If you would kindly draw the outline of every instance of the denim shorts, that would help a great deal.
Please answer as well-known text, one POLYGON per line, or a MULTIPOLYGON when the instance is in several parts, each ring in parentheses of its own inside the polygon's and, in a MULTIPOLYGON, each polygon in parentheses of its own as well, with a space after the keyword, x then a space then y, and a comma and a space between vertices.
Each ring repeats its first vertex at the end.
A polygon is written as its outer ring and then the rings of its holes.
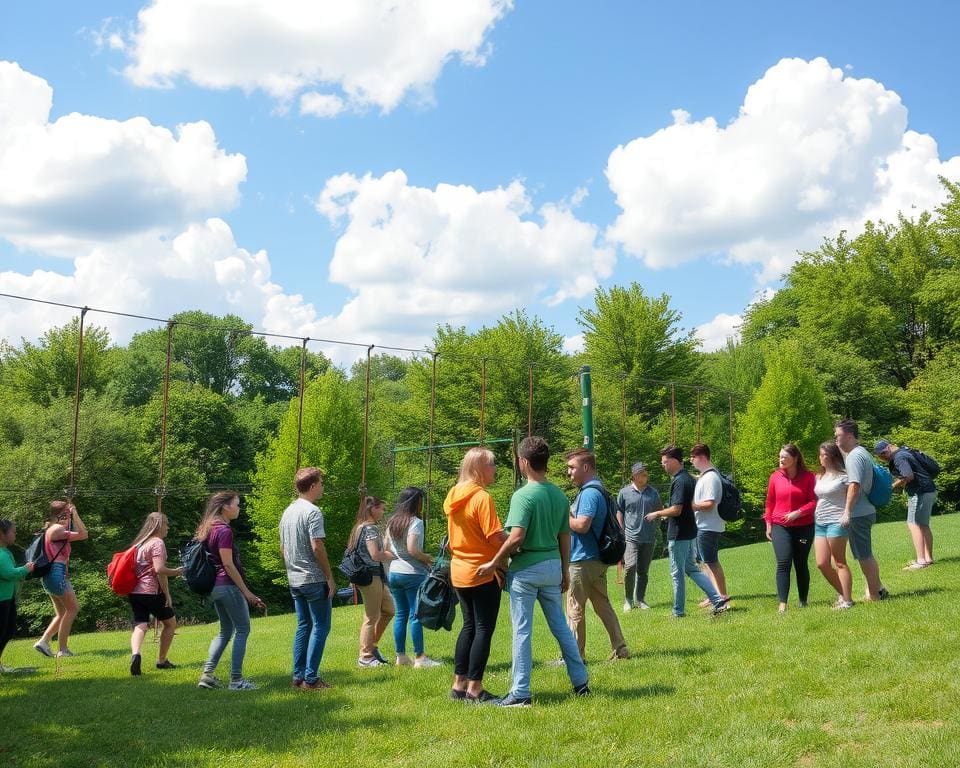
POLYGON ((56 596, 62 596, 69 591, 74 591, 71 583, 67 577, 67 565, 63 562, 54 562, 48 574, 42 577, 43 588, 48 594, 56 596))
POLYGON ((929 526, 933 507, 937 495, 935 491, 926 493, 913 495, 908 498, 907 511, 907 523, 924 526, 929 526))
POLYGON ((705 564, 715 564, 719 562, 719 558, 718 554, 719 548, 720 533, 715 531, 699 530, 696 539, 699 555, 698 559, 705 564))
POLYGON ((823 524, 817 523, 815 526, 815 536, 819 538, 834 538, 847 537, 849 534, 849 529, 837 523, 827 523, 823 524))
POLYGON ((860 561, 873 558, 871 536, 871 530, 876 521, 876 514, 870 515, 851 518, 849 528, 849 541, 851 552, 855 560, 860 561))

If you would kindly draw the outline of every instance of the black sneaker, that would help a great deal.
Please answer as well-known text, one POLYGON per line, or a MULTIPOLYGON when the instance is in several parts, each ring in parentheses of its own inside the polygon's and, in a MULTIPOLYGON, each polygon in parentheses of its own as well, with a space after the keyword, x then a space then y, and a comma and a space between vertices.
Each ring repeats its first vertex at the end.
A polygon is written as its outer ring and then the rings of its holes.
POLYGON ((730 599, 728 598, 721 598, 713 607, 711 611, 711 616, 717 616, 723 613, 728 610, 730 599))
POLYGON ((449 699, 456 701, 462 701, 466 699, 466 692, 454 689, 451 689, 449 695, 449 699))
POLYGON ((130 674, 133 676, 141 676, 141 654, 133 654, 131 659, 130 670, 130 674))
POLYGON ((465 694, 465 700, 467 703, 482 704, 486 704, 491 703, 495 704, 499 703, 501 699, 485 690, 482 690, 478 695, 474 696, 468 693, 465 694))
POLYGON ((885 600, 890 598, 890 594, 885 587, 881 587, 878 593, 879 600, 885 600))
POLYGON ((593 695, 587 683, 581 685, 574 688, 574 695, 579 697, 582 696, 588 696, 593 695))
POLYGON ((178 667, 168 660, 164 660, 164 661, 156 663, 156 668, 160 670, 176 669, 178 667))
POLYGON ((379 661, 384 664, 390 664, 387 660, 382 654, 378 648, 374 648, 373 657, 379 661))
POLYGON ((497 701, 495 705, 502 707, 528 707, 532 705, 532 699, 528 697, 524 698, 515 697, 512 693, 508 693, 505 697, 497 701))

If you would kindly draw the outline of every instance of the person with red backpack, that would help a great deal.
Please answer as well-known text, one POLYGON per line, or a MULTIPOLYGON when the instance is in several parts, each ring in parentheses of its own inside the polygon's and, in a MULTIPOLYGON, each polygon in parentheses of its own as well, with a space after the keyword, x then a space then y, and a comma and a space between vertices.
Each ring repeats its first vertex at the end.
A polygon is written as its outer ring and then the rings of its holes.
POLYGON ((156 668, 163 670, 176 667, 166 658, 176 630, 176 619, 169 587, 168 577, 181 575, 183 569, 167 567, 167 552, 164 539, 168 531, 168 518, 160 512, 153 512, 148 515, 140 531, 131 544, 131 548, 136 548, 135 570, 136 582, 128 597, 132 611, 131 658, 130 673, 133 677, 141 675, 141 650, 151 615, 162 623, 156 668))

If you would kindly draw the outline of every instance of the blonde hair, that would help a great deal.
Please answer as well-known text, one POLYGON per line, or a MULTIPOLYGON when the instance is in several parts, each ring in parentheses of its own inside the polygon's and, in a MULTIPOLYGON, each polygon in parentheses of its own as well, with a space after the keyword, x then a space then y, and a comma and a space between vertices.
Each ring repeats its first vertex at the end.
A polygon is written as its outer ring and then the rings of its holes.
POLYGON ((227 490, 214 493, 209 499, 206 505, 205 511, 196 531, 196 538, 201 541, 206 541, 211 529, 218 519, 222 522, 227 523, 222 515, 223 508, 230 504, 234 498, 239 499, 239 494, 234 491, 227 490))
POLYGON ((132 542, 130 546, 140 546, 155 535, 158 535, 160 530, 167 521, 167 517, 163 513, 157 512, 152 512, 147 516, 143 525, 139 532, 132 542))
POLYGON ((486 448, 480 447, 473 447, 467 451, 461 463, 458 480, 458 484, 469 482, 474 482, 480 485, 484 485, 483 478, 483 468, 495 462, 495 457, 492 451, 486 448))

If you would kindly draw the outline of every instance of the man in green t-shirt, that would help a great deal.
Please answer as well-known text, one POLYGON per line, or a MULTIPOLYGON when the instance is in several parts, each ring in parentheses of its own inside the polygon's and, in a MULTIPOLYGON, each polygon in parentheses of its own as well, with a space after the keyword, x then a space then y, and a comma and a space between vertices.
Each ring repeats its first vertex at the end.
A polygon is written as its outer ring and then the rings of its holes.
POLYGON ((531 705, 530 678, 532 662, 532 636, 534 604, 539 602, 549 627, 558 643, 576 695, 589 695, 587 671, 563 611, 561 595, 568 587, 568 569, 570 548, 569 501, 561 489, 546 479, 549 446, 542 437, 528 437, 521 442, 518 449, 519 469, 528 482, 512 496, 505 529, 510 533, 495 558, 478 569, 481 574, 500 568, 512 552, 507 578, 513 634, 512 690, 498 704, 507 707, 531 705))

